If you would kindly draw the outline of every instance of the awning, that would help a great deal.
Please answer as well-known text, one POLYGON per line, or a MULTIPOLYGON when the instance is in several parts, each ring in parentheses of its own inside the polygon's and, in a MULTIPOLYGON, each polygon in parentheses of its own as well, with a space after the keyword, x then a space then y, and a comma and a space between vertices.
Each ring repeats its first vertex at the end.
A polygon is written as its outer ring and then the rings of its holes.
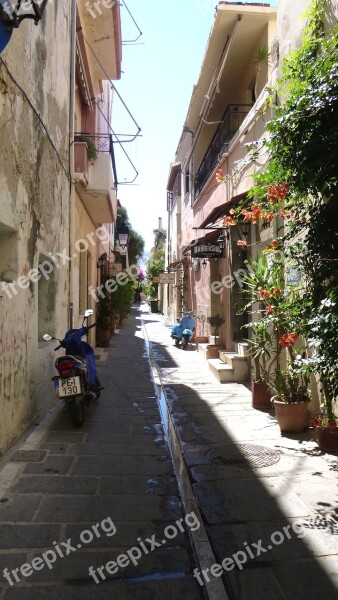
POLYGON ((199 238, 191 240, 190 244, 183 249, 183 255, 187 255, 190 251, 193 257, 193 251, 197 246, 215 243, 219 236, 219 231, 217 231, 213 230, 199 238))
POLYGON ((234 197, 230 200, 214 208, 208 216, 200 225, 201 228, 206 228, 214 226, 221 227, 223 223, 223 218, 229 215, 229 211, 248 195, 247 193, 243 193, 234 197))
POLYGON ((169 264, 168 267, 168 272, 171 271, 177 271, 182 265, 187 263, 187 259, 185 258, 180 260, 169 264))

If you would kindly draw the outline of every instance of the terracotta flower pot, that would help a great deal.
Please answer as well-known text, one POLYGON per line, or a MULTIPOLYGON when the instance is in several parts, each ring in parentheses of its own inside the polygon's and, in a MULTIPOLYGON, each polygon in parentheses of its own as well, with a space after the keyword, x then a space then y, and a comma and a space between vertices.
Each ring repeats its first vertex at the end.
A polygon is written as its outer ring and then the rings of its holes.
POLYGON ((281 432, 287 432, 298 433, 303 431, 307 427, 308 419, 308 402, 290 403, 279 400, 277 396, 273 396, 271 399, 275 409, 275 415, 280 427, 281 432))
POLYGON ((101 347, 108 347, 111 336, 112 335, 110 330, 108 329, 103 329, 97 328, 96 333, 96 346, 101 347))
POLYGON ((254 408, 271 407, 271 393, 269 389, 265 383, 263 383, 252 381, 252 405, 254 408))
POLYGON ((335 429, 331 429, 323 427, 316 427, 316 433, 318 446, 323 450, 332 451, 338 452, 338 427, 335 429))

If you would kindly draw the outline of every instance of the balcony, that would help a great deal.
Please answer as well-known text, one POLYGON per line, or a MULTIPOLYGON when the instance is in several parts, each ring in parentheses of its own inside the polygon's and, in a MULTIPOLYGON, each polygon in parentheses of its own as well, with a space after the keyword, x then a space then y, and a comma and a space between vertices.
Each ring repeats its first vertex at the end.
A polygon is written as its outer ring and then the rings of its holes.
POLYGON ((224 153, 228 151, 229 142, 238 130, 252 107, 252 104, 232 104, 228 105, 222 122, 216 132, 196 173, 194 184, 194 194, 196 199, 201 190, 224 153))
POLYGON ((91 219, 96 226, 103 223, 112 223, 116 221, 117 212, 116 183, 117 179, 113 147, 112 136, 108 134, 98 134, 76 133, 74 145, 74 177, 76 190, 91 219))
POLYGON ((91 3, 86 0, 78 0, 77 4, 83 33, 91 49, 87 48, 88 59, 90 63, 90 71, 94 82, 110 78, 115 80, 120 79, 121 75, 122 45, 121 39, 120 2, 111 2, 109 8, 102 2, 91 3))

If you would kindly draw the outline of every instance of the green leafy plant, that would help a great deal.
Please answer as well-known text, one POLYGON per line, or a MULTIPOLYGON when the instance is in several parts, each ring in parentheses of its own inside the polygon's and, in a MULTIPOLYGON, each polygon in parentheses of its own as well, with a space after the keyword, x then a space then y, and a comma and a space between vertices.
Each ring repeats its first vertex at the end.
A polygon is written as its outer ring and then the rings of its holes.
POLYGON ((79 142, 83 142, 86 143, 87 147, 87 154, 89 162, 94 162, 97 158, 97 153, 96 148, 94 143, 91 139, 90 137, 83 135, 78 135, 76 136, 75 137, 75 141, 79 142))
MULTIPOLYGON (((284 59, 281 77, 272 91, 270 102, 275 95, 280 101, 274 108, 274 114, 267 126, 268 135, 259 148, 267 158, 267 169, 255 176, 255 185, 248 195, 254 203, 249 211, 244 204, 236 212, 237 216, 254 223, 267 219, 277 218, 279 231, 276 248, 266 248, 271 257, 278 245, 300 272, 303 280, 302 290, 293 289, 289 294, 289 288, 271 302, 269 295, 263 298, 265 325, 271 324, 280 348, 292 348, 292 335, 300 335, 304 338, 305 350, 299 362, 290 357, 284 373, 277 361, 277 384, 282 384, 291 392, 296 383, 302 389, 304 375, 316 374, 320 381, 323 393, 322 413, 327 422, 332 421, 332 402, 338 397, 337 340, 338 313, 337 309, 338 203, 338 101, 338 24, 324 26, 326 10, 329 6, 328 0, 312 0, 306 15, 307 19, 302 44, 284 59)), ((253 162, 257 157, 257 147, 253 147, 253 162)), ((268 287, 263 290, 272 293, 268 287)), ((230 218, 235 222, 236 216, 230 218)))
POLYGON ((273 375, 269 379, 269 388, 276 395, 278 399, 286 403, 296 403, 309 402, 311 398, 309 387, 309 378, 302 370, 297 368, 294 362, 290 361, 285 369, 276 369, 273 375))
POLYGON ((215 314, 215 315, 207 317, 207 322, 208 322, 210 326, 214 328, 214 340, 216 346, 216 340, 217 334, 221 325, 225 323, 225 321, 221 315, 217 314, 215 314))

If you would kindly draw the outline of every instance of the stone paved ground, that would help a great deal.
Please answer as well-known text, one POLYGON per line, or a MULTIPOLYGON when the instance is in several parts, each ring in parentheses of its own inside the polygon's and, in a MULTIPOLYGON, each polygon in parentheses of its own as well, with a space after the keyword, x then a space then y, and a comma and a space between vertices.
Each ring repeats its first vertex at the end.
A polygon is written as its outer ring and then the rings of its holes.
MULTIPOLYGON (((98 403, 87 408, 85 426, 79 430, 74 429, 67 414, 60 413, 38 447, 47 452, 42 462, 24 462, 0 502, 0 600, 79 600, 120 598, 124 600, 163 600, 180 598, 190 600, 202 600, 204 592, 192 575, 195 567, 188 529, 197 526, 193 518, 186 522, 170 455, 164 436, 137 309, 134 309, 125 326, 111 341, 111 346, 99 355, 98 370, 104 390, 98 403), (90 565, 95 569, 96 584, 89 572, 90 565), (9 583, 3 575, 3 569, 9 569, 9 583), (131 556, 125 553, 134 546, 131 556)), ((46 393, 52 394, 52 386, 46 393)))
MULTIPOLYGON (((338 506, 337 481, 338 467, 337 454, 327 454, 319 451, 311 433, 281 435, 273 415, 267 411, 251 409, 251 392, 243 385, 218 383, 208 371, 206 362, 192 345, 188 351, 177 349, 170 338, 170 330, 160 315, 149 315, 145 310, 143 317, 159 370, 191 481, 219 564, 223 563, 224 567, 214 570, 214 574, 223 579, 231 600, 320 600, 336 600, 338 596, 338 506), (259 456, 257 445, 273 452, 269 457, 273 464, 259 467, 254 462, 259 456), (245 444, 245 449, 251 453, 251 459, 245 459, 240 444, 245 444)), ((212 577, 208 571, 206 577, 212 577)))

